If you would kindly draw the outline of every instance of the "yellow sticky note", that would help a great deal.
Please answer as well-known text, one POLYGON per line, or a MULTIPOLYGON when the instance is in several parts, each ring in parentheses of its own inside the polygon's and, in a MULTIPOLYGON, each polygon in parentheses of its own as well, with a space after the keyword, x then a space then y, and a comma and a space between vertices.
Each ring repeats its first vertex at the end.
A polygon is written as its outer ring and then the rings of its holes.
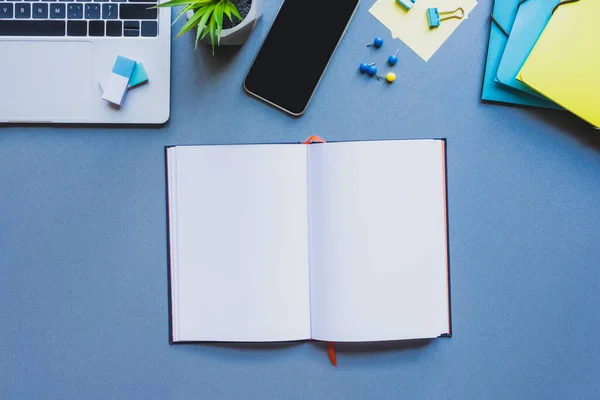
POLYGON ((460 24, 464 20, 468 18, 469 14, 478 3, 474 0, 417 0, 410 10, 406 10, 395 0, 378 0, 368 11, 391 31, 393 37, 401 40, 424 60, 428 61, 460 24), (429 8, 438 8, 439 12, 448 11, 453 11, 461 6, 466 14, 461 20, 454 18, 442 21, 439 27, 430 30, 425 11, 429 8))
POLYGON ((557 8, 522 68, 517 78, 532 88, 593 125, 600 128, 600 81, 599 77, 600 67, 600 26, 597 21, 600 14, 600 0, 584 0, 577 2, 564 4, 557 8))

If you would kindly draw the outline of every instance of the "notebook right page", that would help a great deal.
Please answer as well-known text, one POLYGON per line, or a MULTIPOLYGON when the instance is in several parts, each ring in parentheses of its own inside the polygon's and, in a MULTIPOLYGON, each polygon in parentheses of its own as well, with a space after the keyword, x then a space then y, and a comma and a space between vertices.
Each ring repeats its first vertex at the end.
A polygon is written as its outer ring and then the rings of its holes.
POLYGON ((446 237, 445 142, 441 140, 403 140, 397 141, 357 142, 318 144, 310 146, 308 155, 309 175, 309 240, 311 291, 311 322, 313 339, 332 341, 377 341, 436 337, 450 332, 447 241, 446 237))

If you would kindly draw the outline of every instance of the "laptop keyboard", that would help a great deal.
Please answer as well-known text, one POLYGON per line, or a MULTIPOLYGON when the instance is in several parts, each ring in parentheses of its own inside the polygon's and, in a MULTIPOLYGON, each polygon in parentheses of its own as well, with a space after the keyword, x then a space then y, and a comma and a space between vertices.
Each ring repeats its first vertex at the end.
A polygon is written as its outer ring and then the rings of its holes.
POLYGON ((156 0, 84 0, 44 0, 38 1, 0 0, 0 36, 44 36, 55 37, 59 36, 122 37, 156 37, 158 33, 158 9, 149 8, 156 5, 156 0))

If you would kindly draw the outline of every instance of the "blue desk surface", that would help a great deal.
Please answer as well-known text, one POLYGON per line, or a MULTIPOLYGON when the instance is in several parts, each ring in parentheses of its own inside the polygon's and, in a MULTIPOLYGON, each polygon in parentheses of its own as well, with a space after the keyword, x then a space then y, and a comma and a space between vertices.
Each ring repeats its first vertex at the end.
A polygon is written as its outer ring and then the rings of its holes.
POLYGON ((131 398, 364 399, 593 398, 600 392, 600 312, 600 134, 567 113, 484 104, 479 101, 489 29, 490 2, 484 0, 427 64, 400 42, 391 40, 390 33, 367 12, 373 0, 363 1, 305 116, 296 120, 245 95, 240 85, 273 19, 281 0, 265 0, 265 15, 247 44, 238 51, 221 50, 214 58, 206 47, 194 53, 191 36, 174 41, 171 120, 161 128, 35 127, 0 127, 0 398, 131 398), (389 139, 447 137, 450 247, 454 337, 434 341, 338 347, 338 369, 330 367, 324 347, 311 342, 285 345, 168 344, 166 219, 163 145, 298 142, 315 133, 331 140, 389 139), (359 62, 384 59, 399 46, 398 81, 390 86, 357 74, 359 62), (376 35, 385 37, 386 45, 379 51, 364 47, 376 35))

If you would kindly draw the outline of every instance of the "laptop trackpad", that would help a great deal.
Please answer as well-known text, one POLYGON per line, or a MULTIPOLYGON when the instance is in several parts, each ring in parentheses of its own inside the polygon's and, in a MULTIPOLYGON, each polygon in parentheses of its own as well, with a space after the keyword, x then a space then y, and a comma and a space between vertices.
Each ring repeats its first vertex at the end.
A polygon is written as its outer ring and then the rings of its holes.
POLYGON ((86 120, 90 115, 93 75, 93 45, 89 42, 48 42, 0 41, 0 52, 3 56, 0 65, 0 76, 4 77, 0 86, 0 121, 7 122, 29 121, 44 122, 86 120))

